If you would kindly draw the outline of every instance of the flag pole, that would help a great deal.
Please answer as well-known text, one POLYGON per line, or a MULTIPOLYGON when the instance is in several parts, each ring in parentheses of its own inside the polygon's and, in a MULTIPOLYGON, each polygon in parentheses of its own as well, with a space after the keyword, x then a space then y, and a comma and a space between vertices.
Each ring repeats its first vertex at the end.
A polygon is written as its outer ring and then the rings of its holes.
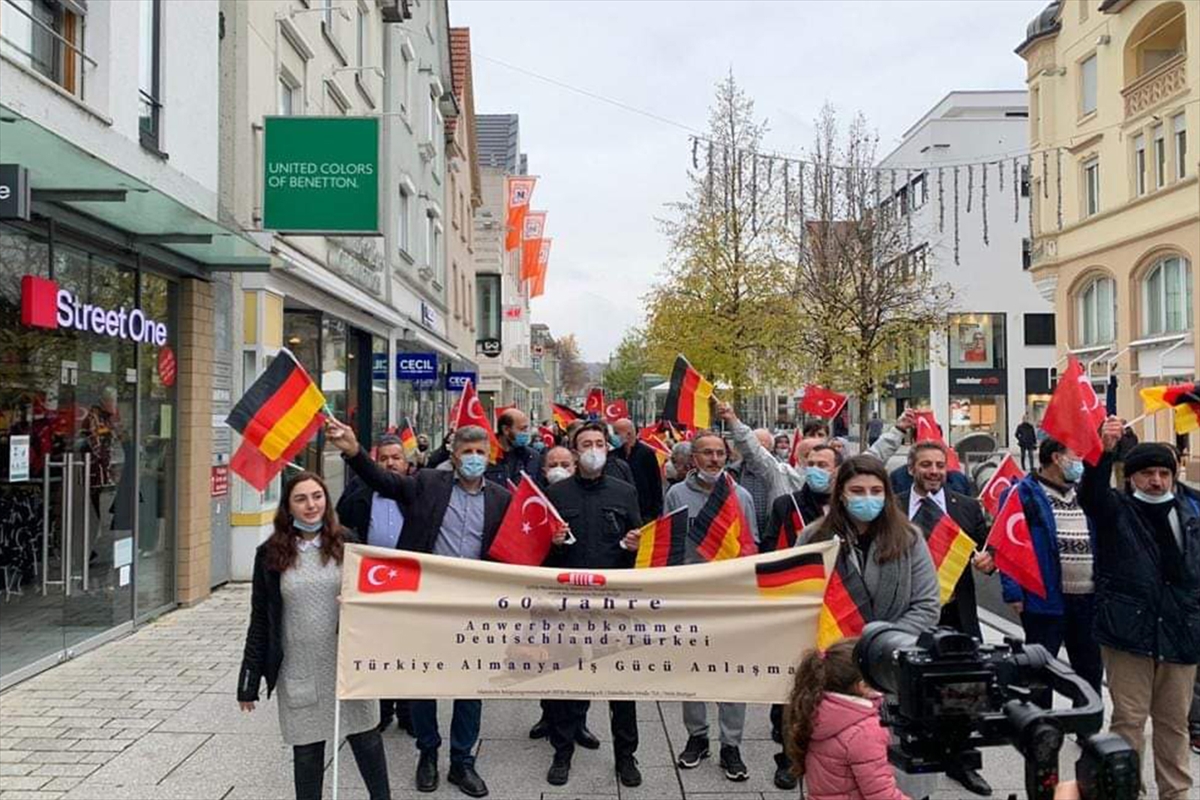
POLYGON ((1152 415, 1153 412, 1146 412, 1138 416, 1125 422, 1123 426, 1126 430, 1127 429, 1148 417, 1152 415))

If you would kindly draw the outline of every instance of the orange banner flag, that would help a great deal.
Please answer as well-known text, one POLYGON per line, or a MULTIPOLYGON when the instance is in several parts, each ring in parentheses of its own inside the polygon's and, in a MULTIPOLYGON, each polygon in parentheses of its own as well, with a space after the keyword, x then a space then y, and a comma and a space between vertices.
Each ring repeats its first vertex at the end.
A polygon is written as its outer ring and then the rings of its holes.
POLYGON ((520 276, 521 281, 532 279, 537 271, 547 212, 529 212, 525 217, 523 225, 520 276))
POLYGON ((520 246, 524 220, 530 206, 531 198, 537 178, 529 176, 512 176, 507 179, 507 195, 506 199, 507 211, 507 229, 505 243, 505 252, 515 250, 520 246))
POLYGON ((551 246, 553 240, 549 238, 542 238, 536 273, 531 280, 529 297, 532 298, 538 297, 544 294, 546 277, 548 268, 548 262, 551 246))

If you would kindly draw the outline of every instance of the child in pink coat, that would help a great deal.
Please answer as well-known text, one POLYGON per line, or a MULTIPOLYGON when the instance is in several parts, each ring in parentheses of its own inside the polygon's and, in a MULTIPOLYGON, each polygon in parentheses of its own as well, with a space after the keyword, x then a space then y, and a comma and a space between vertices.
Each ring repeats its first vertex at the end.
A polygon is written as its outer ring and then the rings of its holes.
POLYGON ((853 652, 857 639, 844 639, 832 645, 823 653, 813 650, 806 654, 798 669, 790 699, 785 711, 785 746, 795 773, 805 780, 809 800, 909 800, 898 787, 887 757, 889 734, 880 724, 879 713, 880 698, 867 687, 854 661, 853 652))

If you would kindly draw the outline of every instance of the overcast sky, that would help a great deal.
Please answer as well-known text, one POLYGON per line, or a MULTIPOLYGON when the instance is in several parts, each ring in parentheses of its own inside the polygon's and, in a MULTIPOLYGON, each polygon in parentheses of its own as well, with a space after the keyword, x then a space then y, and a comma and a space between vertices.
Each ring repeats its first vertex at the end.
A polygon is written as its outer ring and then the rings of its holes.
POLYGON ((827 100, 845 116, 861 110, 880 134, 880 154, 887 154, 910 126, 952 89, 1024 89, 1024 62, 1012 52, 1047 0, 883 1, 740 2, 648 0, 626 2, 450 0, 451 25, 471 27, 476 113, 519 113, 522 150, 529 154, 530 172, 540 176, 532 207, 548 211, 547 233, 554 241, 545 295, 533 302, 533 320, 548 323, 554 336, 576 333, 586 360, 605 361, 627 327, 643 321, 642 297, 661 271, 666 246, 655 219, 664 215, 664 204, 682 198, 690 159, 687 129, 704 130, 715 85, 730 69, 756 102, 756 114, 770 123, 765 149, 798 154, 812 141, 812 120, 827 100), (555 81, 677 123, 657 120, 559 86, 555 81), (535 77, 499 64, 498 60, 543 77, 535 77))

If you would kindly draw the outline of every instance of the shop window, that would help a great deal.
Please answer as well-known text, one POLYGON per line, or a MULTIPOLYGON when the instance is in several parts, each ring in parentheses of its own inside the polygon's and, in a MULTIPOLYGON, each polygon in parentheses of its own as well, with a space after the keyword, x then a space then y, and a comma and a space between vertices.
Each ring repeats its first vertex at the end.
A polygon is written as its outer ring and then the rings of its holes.
POLYGON ((1098 81, 1097 68, 1097 56, 1093 54, 1080 63, 1079 87, 1080 95, 1080 105, 1079 112, 1080 116, 1085 116, 1096 111, 1097 105, 1098 81))
POLYGON ((1078 345, 1085 346, 1104 344, 1111 342, 1115 339, 1116 300, 1115 283, 1111 278, 1099 277, 1089 282, 1077 296, 1077 317, 1076 321, 1078 345))
POLYGON ((1024 327, 1024 345, 1030 346, 1056 345, 1055 330, 1055 318, 1053 313, 1025 313, 1023 317, 1024 327))
POLYGON ((957 314, 949 317, 949 348, 951 369, 1003 369, 1005 365, 1005 314, 957 314))
POLYGON ((1181 332, 1192 329, 1192 283, 1189 261, 1178 256, 1170 256, 1157 261, 1143 281, 1143 334, 1149 336, 1181 332))
POLYGON ((1186 15, 1183 3, 1175 2, 1161 5, 1146 14, 1129 35, 1124 50, 1124 65, 1126 85, 1156 70, 1185 52, 1186 15))
POLYGON ((1187 174, 1187 167, 1186 160, 1187 156, 1186 141, 1186 116, 1181 113, 1172 118, 1172 123, 1174 143, 1174 154, 1176 170, 1176 179, 1184 179, 1187 174))

